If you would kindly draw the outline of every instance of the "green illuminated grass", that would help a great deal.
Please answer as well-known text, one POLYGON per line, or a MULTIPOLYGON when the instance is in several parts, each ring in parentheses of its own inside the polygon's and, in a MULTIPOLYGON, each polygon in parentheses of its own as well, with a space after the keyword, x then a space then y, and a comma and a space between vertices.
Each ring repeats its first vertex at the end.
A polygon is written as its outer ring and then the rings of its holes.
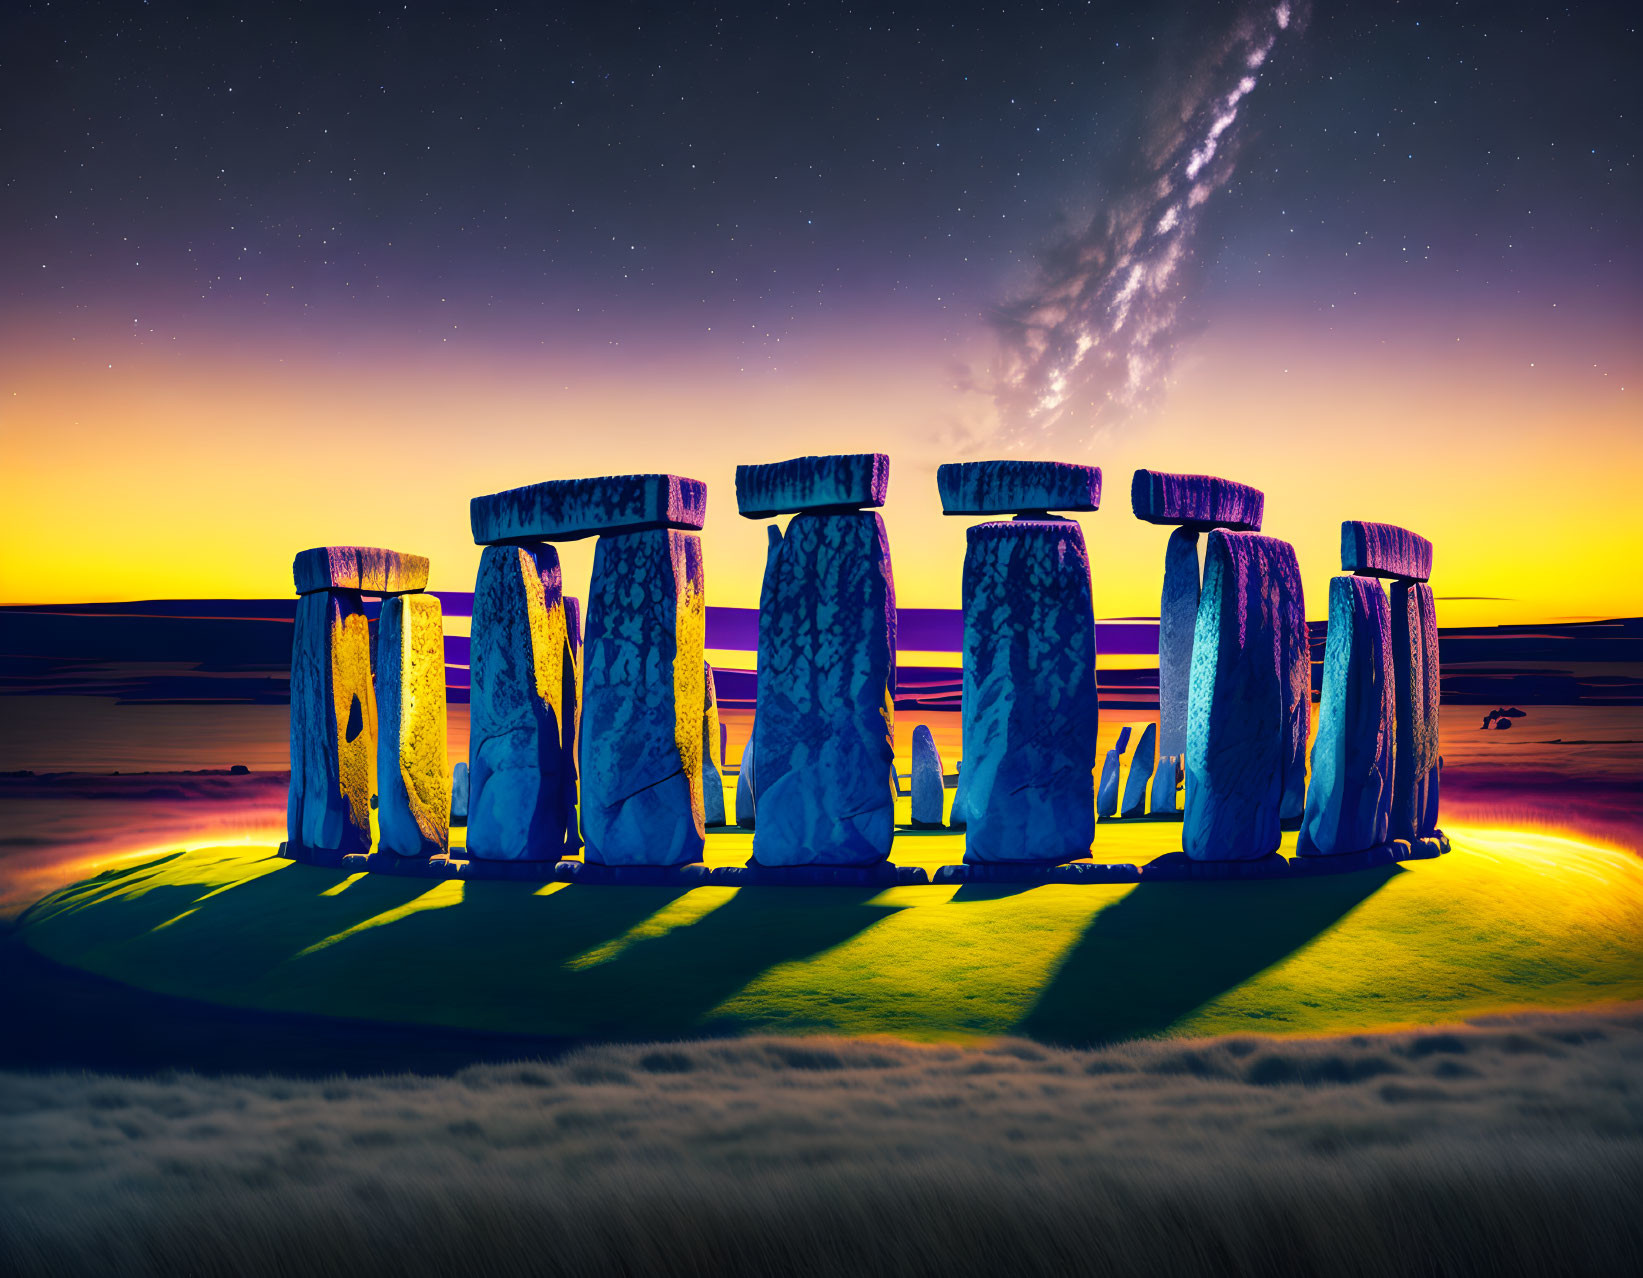
MULTIPOLYGON (((1302 880, 1121 886, 680 889, 448 882, 347 874, 283 862, 267 847, 203 847, 89 880, 48 897, 21 921, 21 939, 49 958, 157 992, 252 1008, 554 1035, 646 1039, 724 1033, 891 1035, 918 1040, 961 1040, 1017 1033, 1073 1045, 1146 1035, 1201 1035, 1243 1031, 1310 1034, 1451 1021, 1487 1012, 1643 999, 1643 863, 1632 855, 1542 833, 1452 828, 1452 855, 1395 869, 1302 880)), ((1102 826, 1101 859, 1143 861, 1177 843, 1178 825, 1102 826)), ((960 858, 960 835, 898 837, 897 861, 938 864, 960 858)), ((709 859, 724 864, 745 860, 748 835, 714 834, 709 859)))

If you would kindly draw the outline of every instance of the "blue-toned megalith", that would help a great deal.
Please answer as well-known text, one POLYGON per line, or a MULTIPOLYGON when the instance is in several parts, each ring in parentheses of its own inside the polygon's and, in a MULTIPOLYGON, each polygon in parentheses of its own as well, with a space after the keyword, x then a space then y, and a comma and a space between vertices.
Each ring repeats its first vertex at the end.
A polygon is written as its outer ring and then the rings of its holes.
POLYGON ((430 594, 395 594, 383 602, 378 626, 376 684, 378 691, 379 732, 377 772, 379 783, 379 845, 383 850, 407 857, 430 857, 448 850, 452 780, 447 761, 447 721, 443 623, 440 602, 430 594))
POLYGON ((755 789, 755 752, 754 745, 757 729, 756 717, 741 754, 735 791, 735 815, 737 827, 750 831, 755 828, 756 816, 755 789))
POLYGON ((1179 787, 1181 783, 1182 763, 1180 756, 1166 756, 1159 759, 1151 783, 1148 802, 1148 813, 1154 815, 1177 815, 1181 812, 1179 787))
POLYGON ((286 835, 292 845, 340 853, 369 852, 372 842, 371 808, 375 793, 377 720, 368 625, 360 594, 354 590, 322 589, 300 596, 294 620, 290 694, 290 776, 286 835))
POLYGON ((911 818, 913 826, 923 828, 938 828, 944 825, 944 779, 941 756, 928 726, 921 724, 916 726, 912 737, 911 758, 911 818))
POLYGON ((1095 769, 1099 715, 1095 668, 1095 632, 1088 556, 1078 523, 1047 517, 980 524, 970 529, 963 578, 963 775, 967 862, 1062 862, 1086 856, 1094 836, 1095 769))
POLYGON ((580 737, 581 818, 586 860, 599 864, 669 866, 700 861, 705 841, 705 813, 702 786, 704 693, 705 585, 700 538, 695 533, 657 529, 601 536, 594 557, 583 649, 583 703, 580 737))
POLYGON ((575 720, 573 661, 566 623, 559 556, 550 544, 487 546, 481 555, 473 602, 470 648, 471 671, 467 856, 484 860, 556 860, 576 847, 573 760, 566 744, 575 720))
POLYGON ((1392 794, 1394 743, 1394 677, 1390 614, 1387 599, 1379 583, 1367 577, 1339 576, 1331 579, 1328 626, 1318 733, 1312 752, 1312 773, 1298 850, 1302 855, 1348 853, 1366 850, 1388 839, 1392 794))
POLYGON ((1430 836, 1438 831, 1440 663, 1434 599, 1431 588, 1424 583, 1396 581, 1390 593, 1396 729, 1393 795, 1390 837, 1408 840, 1430 836))
POLYGON ((1275 852, 1281 840, 1280 817, 1284 781, 1286 685, 1282 664, 1283 573, 1294 552, 1287 543, 1255 533, 1215 530, 1207 538, 1203 587, 1194 639, 1185 766, 1183 849, 1191 859, 1223 861, 1252 860, 1275 852))
MULTIPOLYGON (((895 791, 892 735, 896 613, 890 553, 883 522, 876 513, 796 514, 779 542, 773 542, 761 591, 756 724, 752 748, 756 775, 753 861, 763 866, 875 864, 888 856, 893 835, 895 791)), ((754 488, 762 502, 770 498, 762 486, 754 488)))
POLYGON ((1167 541, 1159 623, 1159 748, 1164 755, 1179 754, 1185 749, 1193 639, 1200 594, 1199 532, 1186 527, 1173 529, 1167 541))
POLYGON ((1145 815, 1148 790, 1156 762, 1157 724, 1147 723, 1141 732, 1131 755, 1128 772, 1125 778, 1120 813, 1124 817, 1139 817, 1145 815))
POLYGON ((1096 806, 1098 818, 1112 818, 1118 816, 1119 811, 1123 762, 1128 750, 1133 731, 1133 725, 1122 725, 1114 746, 1108 750, 1104 759, 1097 788, 1097 801, 1096 806))
POLYGON ((1278 584, 1280 676, 1283 688, 1284 706, 1281 732, 1283 793, 1280 808, 1280 820, 1287 828, 1294 829, 1304 813, 1308 766, 1307 758, 1312 706, 1310 637, 1307 627, 1303 586, 1295 553, 1288 543, 1279 542, 1273 553, 1278 584))
POLYGON ((720 827, 726 824, 726 808, 723 779, 718 766, 718 752, 721 734, 713 670, 710 664, 704 661, 703 713, 702 726, 702 778, 704 809, 704 822, 707 827, 720 827))
POLYGON ((452 767, 451 790, 450 821, 452 825, 466 825, 468 812, 469 788, 468 784, 469 768, 467 760, 463 759, 456 762, 452 767))

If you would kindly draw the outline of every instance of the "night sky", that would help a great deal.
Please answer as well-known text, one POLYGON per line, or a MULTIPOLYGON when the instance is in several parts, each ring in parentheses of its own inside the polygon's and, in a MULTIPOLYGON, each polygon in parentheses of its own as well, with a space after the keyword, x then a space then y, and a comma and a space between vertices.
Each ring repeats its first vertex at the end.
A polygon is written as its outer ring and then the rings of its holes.
MULTIPOLYGON (((903 467, 891 502, 934 509, 927 469, 947 458, 1014 452, 1100 461, 1110 488, 1100 532, 1124 520, 1128 466, 1220 470, 1294 498, 1298 545, 1340 517, 1399 518, 1431 531, 1436 516, 1407 492, 1413 450, 1432 449, 1445 483, 1480 459, 1449 534, 1478 549, 1458 592, 1514 599, 1479 521, 1512 475, 1536 469, 1570 511, 1590 506, 1580 478, 1604 457, 1620 493, 1640 478, 1636 391, 1642 299, 1636 11, 1611 6, 1327 4, 962 6, 594 7, 552 15, 433 6, 18 5, 0 23, 2 324, 16 519, 84 492, 87 515, 148 536, 147 564, 88 574, 79 541, 34 573, 13 562, 8 598, 128 597, 163 591, 279 592, 276 566, 302 545, 427 528, 398 514, 418 473, 451 513, 432 543, 462 555, 466 495, 561 474, 671 467, 714 482, 730 603, 755 590, 762 531, 730 523, 729 467, 807 450, 882 447, 903 467), (200 518, 257 550, 238 590, 227 553, 170 572, 201 540, 200 518), (1333 503, 1315 495, 1320 465, 1375 451, 1387 462, 1333 503), (362 472, 396 451, 412 456, 351 523, 333 518, 362 472), (189 518, 151 496, 171 482, 225 495, 189 518), (1346 406, 1389 385, 1385 437, 1346 406), (1545 471, 1574 430, 1587 454, 1559 477, 1545 471), (233 522, 248 501, 266 512, 253 529, 233 522)), ((914 592, 956 593, 955 529, 912 524, 914 592)), ((1573 588, 1534 596, 1545 615, 1616 611, 1622 600, 1573 588)), ((1142 607, 1153 582, 1142 573, 1103 612, 1142 607)))

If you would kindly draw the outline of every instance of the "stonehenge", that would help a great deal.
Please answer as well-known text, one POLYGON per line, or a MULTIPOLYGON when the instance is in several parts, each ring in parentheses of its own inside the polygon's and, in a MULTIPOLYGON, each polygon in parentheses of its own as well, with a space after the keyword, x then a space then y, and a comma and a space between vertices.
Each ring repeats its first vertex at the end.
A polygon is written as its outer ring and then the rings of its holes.
POLYGON ((1343 575, 1333 578, 1318 737, 1312 750, 1312 777, 1297 852, 1307 857, 1368 851, 1393 839, 1411 843, 1437 836, 1439 667, 1435 609, 1428 581, 1432 566, 1432 543, 1412 532, 1389 524, 1345 521, 1340 534, 1343 575), (1393 580, 1390 603, 1377 578, 1393 580))
MULTIPOLYGON (((553 480, 472 499, 468 515, 480 553, 471 614, 468 759, 448 766, 444 618, 422 557, 367 546, 320 546, 295 556, 287 854, 395 872, 628 883, 705 883, 707 832, 730 823, 752 836, 743 882, 884 884, 923 881, 923 871, 887 865, 897 824, 895 582, 883 519, 890 463, 884 454, 849 454, 737 467, 737 512, 770 524, 760 597, 755 708, 730 804, 720 769, 726 737, 706 649, 705 484, 667 473, 553 480), (596 537, 586 609, 566 592, 556 542, 596 537), (451 826, 466 826, 465 848, 452 852, 451 826)), ((1299 565, 1292 545, 1262 532, 1262 492, 1215 477, 1136 471, 1130 497, 1138 519, 1170 526, 1159 617, 1159 719, 1123 725, 1096 775, 1099 708, 1091 564, 1077 514, 1100 509, 1101 469, 1083 464, 1006 460, 943 464, 935 477, 944 515, 969 518, 962 578, 962 759, 949 819, 942 756, 926 723, 912 732, 910 822, 915 829, 963 831, 965 864, 943 867, 937 882, 1137 882, 1331 872, 1448 850, 1438 823, 1440 670, 1430 541, 1397 526, 1348 520, 1341 527, 1342 575, 1332 578, 1316 740, 1311 741, 1312 663, 1299 565), (1095 863, 1096 821, 1166 817, 1181 820, 1181 849, 1143 867, 1095 863), (1298 829, 1294 862, 1277 855, 1284 829, 1298 829)))
POLYGON ((882 454, 798 458, 736 468, 738 510, 746 519, 794 515, 779 539, 772 533, 760 599, 752 791, 755 819, 751 864, 759 867, 868 866, 887 860, 893 836, 896 790, 892 736, 896 629, 895 593, 889 546, 879 508, 886 499, 890 459, 882 454))
POLYGON ((963 768, 960 781, 966 862, 1065 862, 1087 856, 1094 835, 1093 791, 1099 712, 1095 675, 1096 642, 1089 559, 1080 525, 1050 510, 1093 511, 1099 508, 1102 472, 1096 467, 1037 461, 991 461, 943 465, 936 473, 944 514, 962 516, 1009 514, 1014 518, 977 524, 969 528, 963 574, 963 768))

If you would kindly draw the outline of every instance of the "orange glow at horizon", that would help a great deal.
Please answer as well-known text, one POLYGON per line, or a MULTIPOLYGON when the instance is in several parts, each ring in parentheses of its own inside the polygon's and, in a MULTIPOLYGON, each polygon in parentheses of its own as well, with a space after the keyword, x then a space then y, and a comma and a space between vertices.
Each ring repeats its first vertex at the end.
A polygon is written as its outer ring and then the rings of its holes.
MULTIPOLYGON (((478 558, 466 521, 471 496, 557 476, 668 470, 708 481, 707 575, 710 604, 755 606, 765 555, 764 527, 734 513, 734 465, 816 452, 887 451, 893 459, 888 523, 901 605, 957 607, 966 520, 941 517, 933 476, 939 461, 985 456, 991 399, 955 385, 954 357, 985 367, 985 337, 964 351, 938 336, 864 325, 847 335, 816 339, 781 373, 744 371, 683 352, 643 353, 410 357, 387 341, 321 348, 227 336, 164 349, 20 330, 7 335, 0 419, 8 463, 0 492, 0 603, 289 596, 291 555, 306 546, 357 541, 430 555, 433 589, 470 591, 478 558)), ((1403 523, 1435 541, 1440 621, 1447 625, 1587 619, 1643 613, 1643 530, 1635 516, 1643 467, 1635 345, 1613 329, 1545 351, 1525 322, 1475 316, 1441 331, 1319 331, 1266 319, 1218 323, 1189 350, 1159 411, 1086 444, 1048 443, 1039 455, 1104 467, 1104 510, 1084 518, 1100 617, 1156 614, 1165 532, 1129 515, 1128 478, 1136 466, 1223 474, 1267 491, 1267 531, 1297 544, 1312 617, 1323 617, 1343 518, 1403 523)), ((593 541, 563 547, 567 593, 585 594, 593 541)))

